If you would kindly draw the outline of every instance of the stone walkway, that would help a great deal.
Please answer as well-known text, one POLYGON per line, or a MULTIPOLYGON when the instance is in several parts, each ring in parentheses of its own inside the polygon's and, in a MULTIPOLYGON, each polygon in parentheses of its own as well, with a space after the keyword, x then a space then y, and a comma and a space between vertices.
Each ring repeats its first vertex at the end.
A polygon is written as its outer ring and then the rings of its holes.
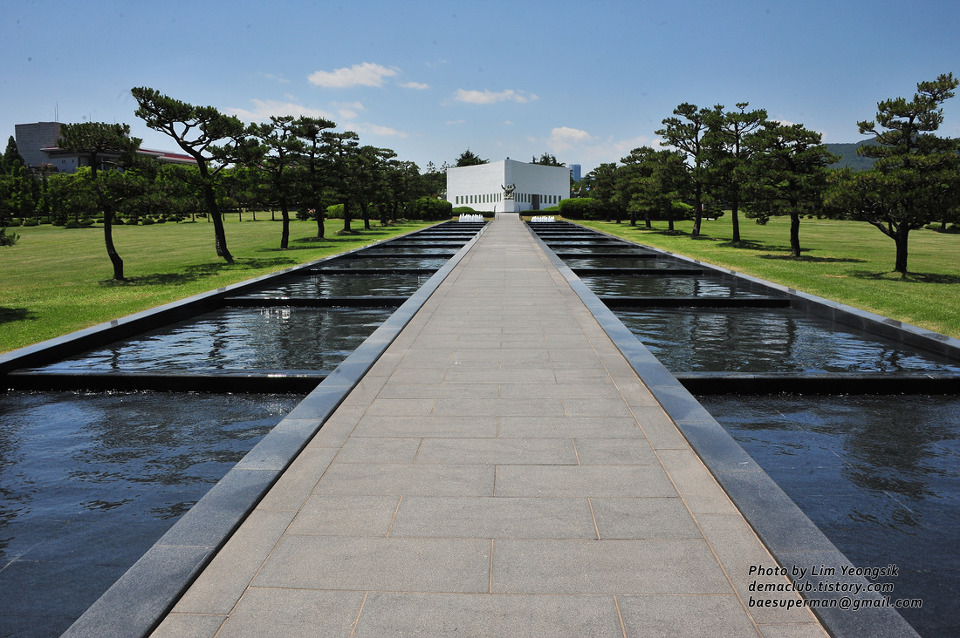
POLYGON ((748 589, 753 582, 786 584, 786 577, 751 575, 751 567, 774 568, 776 563, 602 329, 516 217, 503 217, 492 224, 167 616, 153 636, 578 636, 739 636, 790 637, 826 635, 809 610, 750 606, 750 600, 798 600, 795 593, 759 594, 748 589))

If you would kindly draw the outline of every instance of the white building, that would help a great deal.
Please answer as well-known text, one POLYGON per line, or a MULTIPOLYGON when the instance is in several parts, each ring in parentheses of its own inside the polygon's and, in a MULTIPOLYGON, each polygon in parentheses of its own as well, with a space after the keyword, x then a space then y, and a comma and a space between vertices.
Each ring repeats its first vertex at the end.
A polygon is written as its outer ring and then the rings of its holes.
POLYGON ((570 186, 570 172, 569 168, 526 163, 508 159, 502 161, 479 165, 447 168, 447 200, 455 207, 466 206, 478 211, 503 212, 537 211, 558 204, 563 199, 569 198, 570 186))

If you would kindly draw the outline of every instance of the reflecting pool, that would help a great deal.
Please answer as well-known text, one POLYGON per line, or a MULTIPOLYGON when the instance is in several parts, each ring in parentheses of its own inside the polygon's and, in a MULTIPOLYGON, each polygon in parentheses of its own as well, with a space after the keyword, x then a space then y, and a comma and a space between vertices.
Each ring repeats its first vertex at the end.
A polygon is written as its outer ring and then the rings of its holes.
POLYGON ((274 285, 266 286, 244 297, 319 297, 382 296, 410 296, 424 284, 430 275, 416 274, 394 273, 387 277, 359 274, 333 274, 326 273, 305 275, 279 282, 274 285))
POLYGON ((740 280, 705 276, 645 276, 607 275, 593 276, 584 274, 579 277, 597 296, 638 297, 747 297, 770 296, 770 293, 740 280))
POLYGON ((712 395, 697 397, 738 442, 855 565, 864 567, 897 564, 900 570, 891 599, 923 598, 923 609, 899 611, 925 638, 960 636, 960 397, 926 396, 738 396, 712 395))
POLYGON ((665 308, 630 310, 617 308, 612 311, 667 368, 674 372, 722 371, 759 373, 884 372, 959 372, 960 365, 952 360, 877 336, 851 329, 833 322, 790 309, 759 309, 665 308))
POLYGON ((220 370, 333 370, 392 314, 394 308, 316 308, 270 307, 266 308, 229 308, 205 314, 198 317, 47 366, 45 370, 82 371, 135 370, 140 371, 155 370, 211 371, 220 370))
POLYGON ((76 619, 284 416, 303 398, 289 395, 213 395, 182 393, 51 393, 11 392, 0 395, 0 634, 37 637, 58 636, 76 619))

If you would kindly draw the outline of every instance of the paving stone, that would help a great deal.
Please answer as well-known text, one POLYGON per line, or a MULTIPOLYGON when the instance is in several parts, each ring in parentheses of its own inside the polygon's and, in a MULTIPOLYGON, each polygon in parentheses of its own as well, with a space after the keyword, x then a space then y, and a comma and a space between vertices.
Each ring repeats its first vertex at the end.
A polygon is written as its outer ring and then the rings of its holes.
POLYGON ((596 539, 596 532, 587 499, 475 497, 431 497, 409 496, 401 501, 390 537, 508 538, 573 538, 596 539))
POLYGON ((214 638, 221 627, 222 623, 226 620, 226 616, 218 616, 195 614, 185 614, 171 612, 164 619, 158 627, 150 634, 151 638, 214 638))
POLYGON ((703 594, 730 593, 729 585, 706 543, 699 539, 613 540, 603 541, 559 540, 519 540, 506 539, 493 542, 492 592, 499 593, 575 594, 610 594, 623 595, 648 593, 703 594))
POLYGON ((399 438, 382 437, 372 438, 353 437, 344 444, 336 458, 336 463, 413 463, 420 445, 420 439, 407 437, 399 438))
POLYGON ((627 636, 656 636, 660 638, 713 638, 718 636, 731 637, 756 637, 756 631, 749 617, 736 597, 731 595, 651 595, 647 596, 618 596, 618 603, 627 636))
POLYGON ((282 539, 254 580, 253 586, 291 589, 358 590, 480 593, 489 591, 490 550, 491 542, 485 539, 351 538, 331 536, 303 536, 287 535, 282 539))
POLYGON ((643 437, 643 432, 632 417, 565 417, 561 418, 543 417, 521 417, 505 416, 499 418, 499 435, 503 438, 573 438, 578 437, 601 438, 622 438, 643 437))
POLYGON ((505 465, 497 467, 496 496, 560 497, 677 497, 677 492, 659 466, 539 466, 505 465))
POLYGON ((314 494, 307 499, 289 526, 287 533, 300 535, 373 536, 387 537, 400 500, 399 496, 349 496, 314 494))
POLYGON ((475 398, 471 397, 451 398, 442 397, 437 400, 432 416, 520 416, 527 415, 564 417, 564 403, 558 398, 521 398, 501 399, 475 398))
POLYGON ((526 596, 439 594, 408 594, 375 592, 368 595, 356 628, 355 638, 379 638, 383 636, 425 636, 438 637, 469 636, 477 638, 541 638, 547 636, 575 636, 579 638, 622 638, 622 631, 613 596, 526 596))
POLYGON ((180 599, 174 608, 176 612, 221 615, 229 614, 293 518, 294 512, 274 511, 254 511, 247 518, 228 543, 214 558, 197 579, 196 586, 190 588, 180 599))
POLYGON ((423 440, 416 458, 418 464, 438 463, 443 464, 551 464, 577 465, 577 456, 572 442, 568 439, 468 439, 428 438, 423 440))
POLYGON ((364 592, 319 591, 296 589, 280 589, 266 590, 251 587, 226 623, 219 636, 234 638, 261 638, 265 636, 312 636, 317 635, 349 638, 364 598, 364 592))
POLYGON ((363 416, 352 435, 358 437, 438 437, 487 438, 496 437, 498 432, 498 420, 497 416, 453 417, 394 417, 379 415, 363 416))
POLYGON ((592 498, 591 503, 600 539, 687 538, 702 538, 702 534, 680 498, 592 498))
POLYGON ((340 464, 333 463, 313 491, 319 494, 362 495, 414 495, 493 496, 495 470, 494 466, 476 465, 457 466, 445 465, 340 464))
POLYGON ((659 465, 660 461, 649 443, 644 438, 634 437, 622 439, 608 438, 591 438, 579 437, 574 439, 578 460, 581 465, 659 465))
POLYGON ((271 488, 258 505, 258 509, 271 510, 298 510, 310 494, 339 450, 338 448, 311 448, 307 447, 298 457, 271 488))

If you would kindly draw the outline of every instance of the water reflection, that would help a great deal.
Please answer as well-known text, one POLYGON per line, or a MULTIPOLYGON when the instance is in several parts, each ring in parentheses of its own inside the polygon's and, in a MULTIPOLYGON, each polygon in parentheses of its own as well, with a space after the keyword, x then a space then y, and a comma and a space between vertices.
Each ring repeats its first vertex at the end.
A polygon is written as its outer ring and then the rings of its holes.
POLYGON ((0 395, 0 616, 3 635, 58 636, 292 408, 301 398, 288 395, 224 395, 145 393, 41 393, 13 392, 0 395))
POLYGON ((614 309, 614 313, 671 371, 678 372, 717 371, 762 373, 871 372, 960 372, 960 365, 948 359, 866 333, 855 333, 840 325, 790 309, 755 309, 660 308, 640 311, 614 309))
POLYGON ((406 274, 395 274, 388 277, 380 277, 371 275, 321 274, 314 274, 299 277, 261 289, 247 296, 254 297, 319 297, 388 296, 410 296, 425 283, 430 275, 406 274))
POLYGON ((960 464, 960 397, 922 396, 710 396, 698 399, 856 566, 899 565, 901 575, 894 580, 896 598, 924 598, 923 610, 902 610, 902 614, 924 636, 960 636, 960 464))
POLYGON ((654 297, 746 297, 769 296, 768 292, 760 291, 749 284, 734 279, 703 276, 646 276, 602 275, 598 276, 580 275, 581 280, 598 296, 639 297, 647 296, 654 297))
POLYGON ((332 370, 392 314, 393 308, 307 308, 271 307, 267 308, 236 308, 217 311, 132 339, 118 342, 107 347, 48 366, 49 370, 177 370, 192 371, 215 370, 332 370))
POLYGON ((324 267, 337 268, 356 268, 361 269, 365 268, 378 269, 403 268, 430 268, 439 269, 448 261, 449 257, 391 257, 377 258, 345 257, 334 259, 324 263, 324 267))

